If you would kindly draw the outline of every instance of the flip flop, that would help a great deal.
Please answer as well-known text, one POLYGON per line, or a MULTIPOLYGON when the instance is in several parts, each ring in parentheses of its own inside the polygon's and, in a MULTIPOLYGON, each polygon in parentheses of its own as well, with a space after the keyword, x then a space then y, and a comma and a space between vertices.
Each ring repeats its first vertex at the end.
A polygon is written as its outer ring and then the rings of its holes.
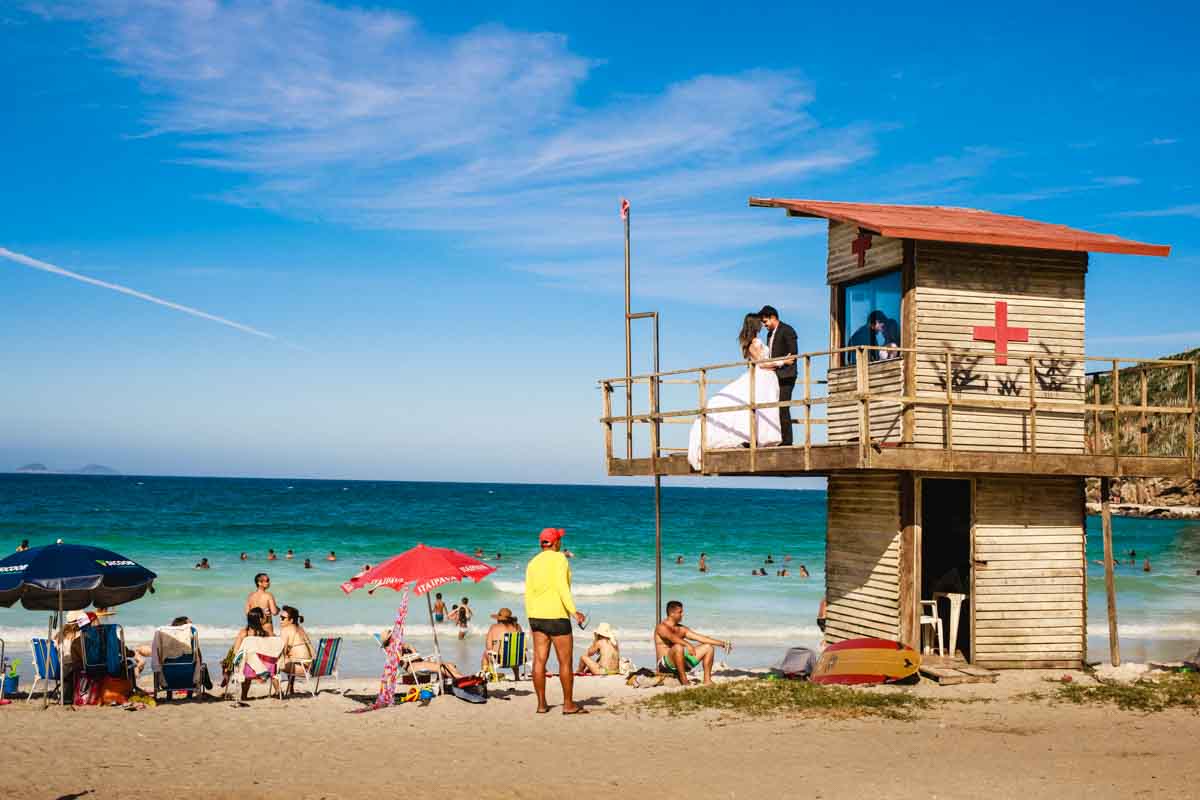
POLYGON ((586 707, 580 706, 574 711, 563 711, 562 714, 565 715, 575 715, 588 714, 586 707))
POLYGON ((549 713, 549 707, 545 708, 540 708, 536 710, 536 713, 540 714, 544 714, 549 713))

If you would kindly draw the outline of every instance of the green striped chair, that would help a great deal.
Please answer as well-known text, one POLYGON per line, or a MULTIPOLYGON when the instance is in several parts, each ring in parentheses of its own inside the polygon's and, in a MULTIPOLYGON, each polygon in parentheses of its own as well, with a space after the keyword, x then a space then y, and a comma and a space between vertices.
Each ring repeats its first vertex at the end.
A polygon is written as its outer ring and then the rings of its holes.
POLYGON ((319 691, 319 685, 321 677, 331 677, 340 683, 337 665, 342 638, 320 638, 315 646, 314 658, 310 661, 300 661, 301 672, 289 676, 288 695, 292 694, 294 690, 294 685, 297 678, 303 679, 307 688, 309 683, 313 683, 310 693, 315 697, 319 691))
POLYGON ((498 652, 488 651, 488 659, 487 678, 492 681, 501 680, 501 671, 511 669, 515 671, 519 678, 525 677, 528 670, 528 653, 525 632, 509 632, 504 634, 498 652))

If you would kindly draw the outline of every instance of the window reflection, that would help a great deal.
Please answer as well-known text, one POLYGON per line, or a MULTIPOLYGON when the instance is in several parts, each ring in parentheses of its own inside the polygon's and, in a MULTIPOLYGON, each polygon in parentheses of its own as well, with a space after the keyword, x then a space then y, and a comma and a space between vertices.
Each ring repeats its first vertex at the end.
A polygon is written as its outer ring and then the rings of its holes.
MULTIPOLYGON (((842 347, 868 346, 901 346, 900 316, 901 290, 901 273, 897 270, 845 285, 842 292, 842 347)), ((868 355, 870 362, 899 356, 894 353, 871 351, 868 355)), ((843 364, 848 366, 856 364, 856 352, 844 353, 843 364)))

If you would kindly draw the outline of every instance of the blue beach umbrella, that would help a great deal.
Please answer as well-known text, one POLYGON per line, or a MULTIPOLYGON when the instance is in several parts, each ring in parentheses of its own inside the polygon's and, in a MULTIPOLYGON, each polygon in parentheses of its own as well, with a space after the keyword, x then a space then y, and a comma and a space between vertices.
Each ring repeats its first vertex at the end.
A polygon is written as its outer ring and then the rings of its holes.
MULTIPOLYGON (((10 607, 20 600, 23 607, 30 610, 56 611, 60 630, 64 623, 63 614, 64 610, 79 610, 91 605, 107 608, 141 598, 152 586, 156 574, 133 561, 106 549, 84 545, 65 544, 61 542, 14 553, 0 561, 0 606, 10 607)), ((59 647, 60 671, 65 655, 59 647)), ((60 691, 60 702, 66 703, 65 692, 60 691)), ((49 624, 53 629, 55 616, 49 624)))
POLYGON ((151 589, 156 574, 126 557, 105 549, 91 546, 59 543, 18 552, 0 560, 0 606, 11 607, 19 600, 25 609, 55 611, 83 609, 90 605, 110 607, 138 599, 151 589))

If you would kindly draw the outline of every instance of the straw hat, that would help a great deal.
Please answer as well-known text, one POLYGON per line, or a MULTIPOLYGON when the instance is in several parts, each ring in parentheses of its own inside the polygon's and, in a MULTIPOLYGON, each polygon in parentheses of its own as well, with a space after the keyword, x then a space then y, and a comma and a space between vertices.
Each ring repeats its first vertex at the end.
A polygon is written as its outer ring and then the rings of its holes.
POLYGON ((501 623, 514 623, 517 621, 510 608, 505 607, 501 607, 497 613, 489 615, 494 619, 501 623))
POLYGON ((594 630, 594 634, 608 639, 615 645, 618 643, 617 638, 613 629, 610 624, 606 622, 601 622, 594 630))

